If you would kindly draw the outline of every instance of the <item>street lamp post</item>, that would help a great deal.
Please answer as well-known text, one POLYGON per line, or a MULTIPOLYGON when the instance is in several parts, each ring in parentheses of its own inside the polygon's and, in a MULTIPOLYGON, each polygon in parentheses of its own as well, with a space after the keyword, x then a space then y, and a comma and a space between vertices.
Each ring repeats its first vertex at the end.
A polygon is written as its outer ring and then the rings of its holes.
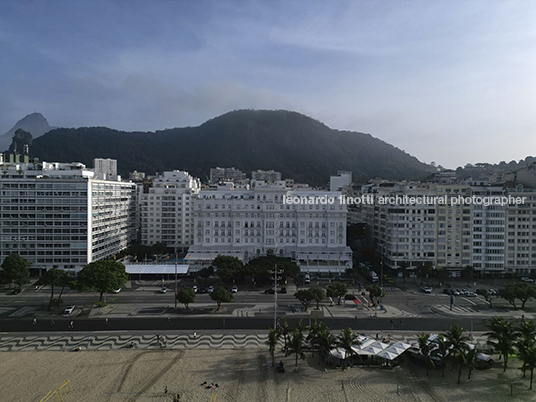
POLYGON ((274 267, 273 275, 274 285, 274 327, 273 327, 275 330, 277 323, 277 289, 278 281, 282 278, 278 275, 282 272, 277 271, 277 263, 274 267))

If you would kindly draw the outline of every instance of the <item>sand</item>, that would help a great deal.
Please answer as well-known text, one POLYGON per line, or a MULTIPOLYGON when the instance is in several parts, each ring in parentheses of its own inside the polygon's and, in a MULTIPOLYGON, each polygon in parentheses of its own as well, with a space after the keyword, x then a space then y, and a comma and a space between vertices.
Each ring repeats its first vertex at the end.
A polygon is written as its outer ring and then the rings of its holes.
POLYGON ((513 361, 507 372, 503 374, 499 361, 492 370, 474 370, 471 380, 467 380, 467 370, 462 371, 462 384, 456 385, 457 372, 452 372, 449 366, 443 379, 440 370, 431 370, 428 378, 424 369, 409 362, 394 370, 371 368, 328 369, 324 372, 324 365, 317 365, 318 359, 308 355, 307 360, 298 362, 298 372, 294 372, 294 358, 276 355, 276 361, 283 360, 287 368, 286 374, 277 373, 271 366, 271 359, 265 348, 239 349, 136 350, 126 349, 107 351, 60 351, 0 352, 0 401, 39 401, 49 392, 69 380, 74 392, 64 395, 64 402, 107 401, 171 401, 177 392, 181 392, 181 401, 234 401, 238 402, 267 401, 364 401, 368 402, 399 401, 536 401, 536 390, 528 391, 528 376, 523 380, 519 362, 513 361), (206 382, 219 384, 217 388, 207 389, 199 384, 206 382), (514 396, 510 397, 510 383, 514 383, 514 396), (166 385, 169 391, 168 395, 163 395, 166 385))

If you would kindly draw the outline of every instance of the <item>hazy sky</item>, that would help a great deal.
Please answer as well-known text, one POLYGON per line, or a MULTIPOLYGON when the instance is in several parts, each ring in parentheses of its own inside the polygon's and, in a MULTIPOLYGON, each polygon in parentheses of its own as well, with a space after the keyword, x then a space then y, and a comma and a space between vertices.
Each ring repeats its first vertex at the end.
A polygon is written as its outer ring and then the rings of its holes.
POLYGON ((152 130, 200 124, 213 117, 235 109, 287 109, 301 112, 335 128, 369 133, 404 150, 423 161, 454 167, 467 163, 508 161, 536 154, 536 1, 341 1, 173 1, 169 0, 43 1, 18 0, 0 2, 0 134, 6 132, 15 122, 35 109, 44 114, 52 126, 105 126, 125 130, 152 130))

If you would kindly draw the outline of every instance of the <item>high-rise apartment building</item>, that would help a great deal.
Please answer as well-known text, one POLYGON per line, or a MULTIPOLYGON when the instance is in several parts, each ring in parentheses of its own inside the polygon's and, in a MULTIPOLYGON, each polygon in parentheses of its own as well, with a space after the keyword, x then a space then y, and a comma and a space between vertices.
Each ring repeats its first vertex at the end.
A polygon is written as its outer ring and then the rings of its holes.
POLYGON ((210 184, 217 184, 221 181, 229 181, 233 182, 238 183, 242 181, 247 180, 246 174, 239 170, 233 167, 229 168, 222 168, 219 167, 215 168, 210 168, 210 184))
POLYGON ((152 245, 156 243, 164 243, 170 248, 180 251, 184 251, 193 244, 193 229, 192 196, 198 193, 201 187, 199 179, 194 178, 186 172, 174 170, 162 173, 152 180, 152 187, 145 186, 139 186, 141 238, 141 245, 152 245))
POLYGON ((95 179, 96 173, 79 163, 43 163, 2 163, 0 167, 3 173, 0 177, 0 264, 11 252, 16 252, 32 263, 32 268, 47 269, 54 267, 64 269, 79 270, 88 263, 112 256, 124 249, 135 239, 136 231, 135 221, 136 201, 135 184, 128 182, 95 179))

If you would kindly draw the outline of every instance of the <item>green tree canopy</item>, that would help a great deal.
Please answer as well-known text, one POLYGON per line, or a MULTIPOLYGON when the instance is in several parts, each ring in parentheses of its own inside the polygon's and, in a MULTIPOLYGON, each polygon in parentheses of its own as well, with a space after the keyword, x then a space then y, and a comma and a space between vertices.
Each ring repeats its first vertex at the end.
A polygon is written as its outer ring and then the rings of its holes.
POLYGON ((176 297, 178 302, 183 303, 187 310, 189 308, 189 304, 194 302, 196 297, 196 294, 192 287, 184 287, 178 291, 176 297))
POLYGON ((366 289, 369 293, 369 295, 372 301, 375 298, 383 298, 385 295, 386 294, 384 289, 383 289, 378 285, 371 285, 366 288, 366 289))
POLYGON ((311 289, 302 289, 297 291, 294 295, 302 304, 304 307, 304 311, 307 311, 307 309, 311 304, 314 299, 315 301, 315 296, 311 291, 311 289))
POLYGON ((78 283, 81 288, 88 290, 95 289, 100 292, 100 301, 102 301, 104 292, 111 292, 123 286, 128 280, 128 275, 123 264, 114 260, 106 260, 93 262, 85 266, 78 274, 78 283))
POLYGON ((222 303, 228 303, 232 301, 233 299, 233 294, 229 291, 231 290, 226 289, 223 287, 216 287, 213 292, 209 293, 212 300, 216 301, 218 307, 217 310, 219 310, 222 303))
POLYGON ((20 288, 29 281, 29 268, 31 263, 23 258, 17 253, 12 253, 7 257, 5 258, 2 264, 3 274, 8 280, 13 282, 20 288))
MULTIPOLYGON (((48 310, 52 309, 53 300, 55 287, 63 287, 68 286, 69 281, 67 279, 68 277, 71 281, 73 279, 73 275, 68 275, 71 273, 66 271, 55 268, 51 268, 51 269, 47 271, 45 275, 38 280, 37 285, 42 286, 50 286, 51 290, 51 293, 49 301, 48 310)), ((59 298, 57 304, 59 306, 59 298)))
POLYGON ((213 264, 217 269, 216 274, 226 282, 235 282, 242 283, 244 279, 246 272, 245 266, 239 258, 230 256, 219 255, 214 259, 213 264))
POLYGON ((280 257, 270 256, 263 257, 260 257, 250 261, 246 266, 247 273, 253 277, 257 283, 265 283, 270 282, 275 266, 277 266, 277 270, 281 272, 282 280, 284 281, 291 278, 296 278, 300 273, 300 269, 298 265, 294 263, 289 259, 280 257))
POLYGON ((347 285, 345 283, 339 282, 334 282, 327 287, 326 292, 326 293, 328 297, 335 297, 339 298, 337 304, 341 305, 341 298, 345 296, 348 291, 347 285))
POLYGON ((319 287, 314 287, 309 289, 309 291, 314 301, 316 302, 317 306, 317 310, 319 309, 319 305, 322 300, 324 300, 326 296, 326 292, 323 288, 319 287))

